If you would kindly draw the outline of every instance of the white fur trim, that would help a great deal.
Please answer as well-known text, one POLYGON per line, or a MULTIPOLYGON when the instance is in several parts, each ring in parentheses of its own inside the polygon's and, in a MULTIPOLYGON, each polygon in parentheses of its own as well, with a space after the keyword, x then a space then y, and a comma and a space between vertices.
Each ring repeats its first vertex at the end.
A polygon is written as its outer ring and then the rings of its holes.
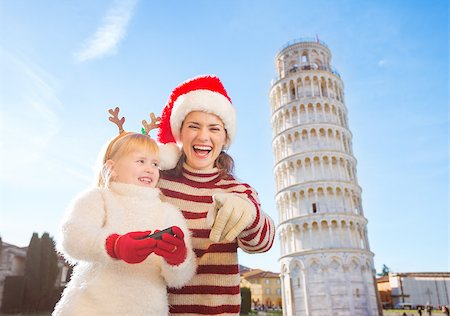
POLYGON ((234 138, 236 130, 236 115, 235 110, 230 101, 225 96, 220 93, 209 90, 195 90, 182 95, 177 98, 174 103, 170 119, 172 133, 176 141, 180 142, 180 134, 181 126, 186 116, 193 111, 202 111, 214 114, 220 117, 223 122, 231 143, 234 138))
POLYGON ((179 265, 171 265, 167 263, 164 259, 161 259, 161 274, 164 278, 166 282, 169 287, 180 288, 188 283, 196 273, 197 268, 196 255, 192 249, 191 242, 189 239, 188 243, 186 259, 179 265))
POLYGON ((165 144, 158 144, 160 155, 159 153, 160 159, 160 169, 163 170, 169 170, 174 168, 177 164, 181 155, 181 151, 177 144, 173 143, 169 143, 165 144))

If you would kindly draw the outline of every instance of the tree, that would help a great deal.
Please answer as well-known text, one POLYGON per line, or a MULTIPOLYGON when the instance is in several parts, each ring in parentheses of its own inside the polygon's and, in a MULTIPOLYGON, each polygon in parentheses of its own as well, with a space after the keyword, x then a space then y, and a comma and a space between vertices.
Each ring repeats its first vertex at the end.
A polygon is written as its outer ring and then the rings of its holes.
POLYGON ((40 282, 41 280, 40 275, 41 255, 40 246, 41 242, 39 237, 37 233, 33 233, 32 237, 29 244, 27 252, 25 270, 25 283, 24 302, 24 306, 26 311, 36 311, 39 303, 40 291, 40 282))
POLYGON ((251 310, 251 292, 250 288, 244 287, 242 287, 241 290, 241 309, 240 313, 246 315, 248 315, 251 310))
POLYGON ((53 240, 48 233, 44 233, 40 239, 37 233, 33 233, 27 252, 25 270, 25 288, 23 304, 25 308, 25 311, 40 311, 49 310, 54 307, 54 303, 55 284, 58 273, 57 258, 53 240))
POLYGON ((40 295, 39 310, 45 310, 53 307, 50 301, 52 297, 53 293, 55 289, 55 283, 58 273, 57 259, 57 255, 55 249, 53 240, 48 233, 44 233, 41 238, 40 253, 41 258, 40 273, 41 278, 40 287, 40 295))

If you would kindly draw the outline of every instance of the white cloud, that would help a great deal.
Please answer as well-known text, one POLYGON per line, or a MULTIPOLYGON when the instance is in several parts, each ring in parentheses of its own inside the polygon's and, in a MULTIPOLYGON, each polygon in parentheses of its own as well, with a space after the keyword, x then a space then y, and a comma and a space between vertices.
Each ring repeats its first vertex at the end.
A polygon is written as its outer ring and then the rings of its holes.
POLYGON ((378 66, 381 67, 385 66, 387 64, 387 60, 386 59, 382 59, 378 61, 378 66))
POLYGON ((58 82, 38 66, 21 56, 2 51, 1 57, 2 75, 8 79, 3 82, 4 86, 1 95, 0 118, 0 146, 3 158, 14 162, 18 159, 23 162, 32 160, 36 153, 46 146, 50 138, 60 130, 60 121, 55 111, 62 106, 57 96, 58 82), (18 155, 23 152, 28 154, 18 155))
POLYGON ((127 26, 132 15, 137 2, 137 0, 120 0, 115 3, 114 8, 111 8, 103 19, 101 24, 92 37, 88 39, 83 48, 78 52, 74 54, 76 62, 83 62, 88 60, 102 57, 106 55, 111 55, 117 53, 117 48, 120 42, 125 36, 127 26))
POLYGON ((49 156, 49 151, 52 143, 60 132, 63 124, 58 112, 62 107, 62 103, 57 96, 59 84, 52 76, 37 65, 22 56, 11 54, 5 51, 0 51, 2 76, 8 79, 1 82, 4 86, 1 91, 0 114, 0 167, 0 183, 7 185, 20 184, 33 185, 40 184, 47 179, 45 175, 39 177, 33 176, 37 173, 41 173, 45 170, 54 170, 55 163, 49 156))

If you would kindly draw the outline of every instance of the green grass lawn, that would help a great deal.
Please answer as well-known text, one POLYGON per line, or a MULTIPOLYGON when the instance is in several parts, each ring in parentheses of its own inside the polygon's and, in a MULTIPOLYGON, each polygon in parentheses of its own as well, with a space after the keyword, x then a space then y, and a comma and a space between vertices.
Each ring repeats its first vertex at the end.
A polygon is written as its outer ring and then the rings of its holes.
POLYGON ((262 314, 267 315, 282 315, 282 311, 273 311, 261 312, 261 314, 260 313, 259 315, 257 311, 252 311, 248 314, 239 314, 242 316, 247 316, 262 315, 262 314))
POLYGON ((25 313, 9 314, 0 314, 2 316, 50 316, 51 314, 51 312, 47 312, 49 313, 25 313))
MULTIPOLYGON (((384 315, 396 315, 394 316, 400 315, 400 316, 404 313, 409 316, 412 315, 418 315, 418 314, 417 310, 408 310, 390 309, 384 309, 383 312, 384 315)), ((442 311, 436 309, 432 311, 432 315, 443 315, 442 311)), ((429 315, 425 312, 427 311, 422 311, 422 315, 425 316, 429 315)))

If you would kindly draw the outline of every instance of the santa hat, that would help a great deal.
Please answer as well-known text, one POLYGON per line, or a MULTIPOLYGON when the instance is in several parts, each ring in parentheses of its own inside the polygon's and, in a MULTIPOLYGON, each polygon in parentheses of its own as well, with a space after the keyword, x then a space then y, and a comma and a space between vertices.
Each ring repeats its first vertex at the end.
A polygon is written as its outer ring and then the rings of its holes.
MULTIPOLYGON (((214 114, 221 118, 224 124, 229 140, 229 144, 233 140, 236 132, 236 114, 230 98, 227 93, 219 78, 212 75, 204 75, 186 81, 178 86, 173 90, 165 107, 162 113, 157 138, 160 143, 176 146, 176 142, 180 142, 180 132, 183 121, 188 114, 193 111, 201 111, 214 114)), ((173 148, 170 153, 161 152, 161 155, 174 153, 173 148)), ((175 168, 176 162, 173 166, 175 168)))

